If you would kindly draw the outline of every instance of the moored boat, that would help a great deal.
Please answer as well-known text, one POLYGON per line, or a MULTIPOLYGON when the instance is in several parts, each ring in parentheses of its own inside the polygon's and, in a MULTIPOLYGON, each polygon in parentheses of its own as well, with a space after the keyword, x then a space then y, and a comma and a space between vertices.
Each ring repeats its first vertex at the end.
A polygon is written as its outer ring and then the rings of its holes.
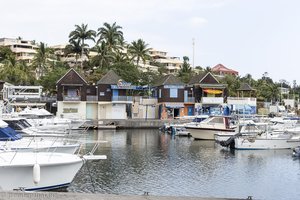
MULTIPOLYGON (((49 152, 27 152, 9 151, 0 152, 0 189, 5 191, 10 190, 24 190, 28 191, 35 190, 48 190, 67 187, 71 183, 75 176, 82 166, 84 162, 84 158, 79 157, 78 155, 61 153, 49 152)), ((99 157, 98 155, 97 159, 106 159, 106 156, 99 157)))
POLYGON ((194 139, 210 140, 214 140, 215 138, 215 134, 219 133, 220 132, 226 132, 230 134, 234 135, 235 131, 235 129, 234 128, 230 126, 230 118, 227 116, 210 116, 210 117, 203 121, 199 123, 186 123, 185 127, 191 134, 194 139))

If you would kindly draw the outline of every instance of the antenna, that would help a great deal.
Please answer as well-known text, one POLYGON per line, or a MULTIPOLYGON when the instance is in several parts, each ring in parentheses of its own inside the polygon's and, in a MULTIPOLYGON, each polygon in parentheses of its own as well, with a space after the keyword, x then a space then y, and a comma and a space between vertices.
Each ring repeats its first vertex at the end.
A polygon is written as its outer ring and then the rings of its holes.
POLYGON ((193 63, 192 67, 194 68, 195 67, 194 64, 194 60, 195 46, 195 38, 192 38, 193 54, 193 63))

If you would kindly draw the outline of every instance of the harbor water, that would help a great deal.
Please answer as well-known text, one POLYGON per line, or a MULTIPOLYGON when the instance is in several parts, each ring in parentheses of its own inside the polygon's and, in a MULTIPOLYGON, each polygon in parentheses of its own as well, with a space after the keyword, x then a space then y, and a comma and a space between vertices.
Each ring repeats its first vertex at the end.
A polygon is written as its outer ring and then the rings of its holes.
MULTIPOLYGON (((185 137, 173 137, 153 129, 134 129, 130 130, 92 130, 80 136, 82 141, 104 140, 108 143, 101 143, 95 154, 107 154, 107 160, 88 162, 79 172, 67 191, 74 192, 132 195, 142 195, 146 193, 150 195, 169 196, 244 198, 251 196, 255 199, 299 199, 300 195, 299 185, 300 181, 300 159, 292 159, 292 150, 231 150, 220 147, 213 141, 203 141, 185 137)), ((90 143, 86 143, 84 148, 87 152, 94 145, 90 143)))

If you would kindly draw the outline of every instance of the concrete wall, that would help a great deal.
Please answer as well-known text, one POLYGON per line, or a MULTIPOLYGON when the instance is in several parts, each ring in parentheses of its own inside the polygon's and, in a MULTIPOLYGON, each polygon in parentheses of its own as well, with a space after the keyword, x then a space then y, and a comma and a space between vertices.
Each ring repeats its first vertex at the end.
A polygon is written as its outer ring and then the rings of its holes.
POLYGON ((86 119, 86 102, 66 102, 58 101, 57 104, 57 114, 55 114, 59 117, 67 117, 74 118, 74 117, 82 119, 86 119), (73 109, 77 111, 75 112, 73 112, 67 113, 63 111, 66 110, 68 109, 72 110, 73 109))

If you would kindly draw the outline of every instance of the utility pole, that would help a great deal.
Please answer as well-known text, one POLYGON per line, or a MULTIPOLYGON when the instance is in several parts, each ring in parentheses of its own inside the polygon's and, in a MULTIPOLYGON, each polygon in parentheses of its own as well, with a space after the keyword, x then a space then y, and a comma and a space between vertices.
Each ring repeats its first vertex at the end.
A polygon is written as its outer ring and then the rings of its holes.
POLYGON ((193 66, 192 64, 193 70, 195 66, 194 65, 194 61, 195 47, 195 38, 192 38, 192 42, 193 52, 193 66))

